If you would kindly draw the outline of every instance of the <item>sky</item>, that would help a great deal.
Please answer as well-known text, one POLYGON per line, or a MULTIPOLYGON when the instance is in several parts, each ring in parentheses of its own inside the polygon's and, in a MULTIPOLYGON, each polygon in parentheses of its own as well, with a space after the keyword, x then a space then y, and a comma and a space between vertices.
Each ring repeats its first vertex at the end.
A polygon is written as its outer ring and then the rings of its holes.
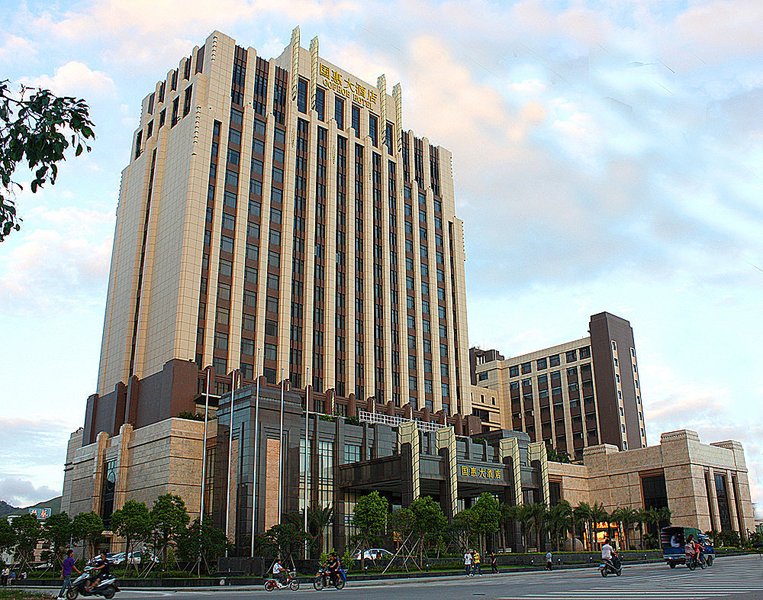
POLYGON ((110 257, 121 171, 126 166, 143 96, 216 28, 267 57, 278 56, 299 24, 304 47, 318 34, 322 57, 369 82, 385 72, 389 87, 399 81, 403 87, 404 127, 452 151, 458 215, 465 221, 469 343, 515 355, 586 336, 589 316, 604 310, 630 320, 635 334, 649 444, 659 443, 660 432, 686 428, 698 431, 704 443, 736 438, 745 446, 754 502, 763 514, 763 387, 756 384, 763 327, 763 78, 763 3, 756 0, 623 2, 611 0, 489 2, 478 0, 447 2, 400 0, 278 1, 190 0, 0 1, 0 78, 87 99, 98 135, 91 154, 63 164, 57 184, 32 196, 27 187, 16 196, 24 227, 0 246, 0 499, 21 506, 60 494, 68 433, 82 425, 87 396, 95 391, 110 257))

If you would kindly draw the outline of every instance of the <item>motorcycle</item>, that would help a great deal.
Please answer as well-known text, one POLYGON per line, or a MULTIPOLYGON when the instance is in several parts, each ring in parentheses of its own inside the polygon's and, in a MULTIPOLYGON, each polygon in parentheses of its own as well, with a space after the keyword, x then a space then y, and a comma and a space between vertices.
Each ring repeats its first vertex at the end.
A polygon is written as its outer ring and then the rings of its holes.
POLYGON ((336 579, 332 581, 332 577, 330 571, 324 567, 320 567, 316 576, 313 581, 314 590, 320 591, 329 586, 333 586, 338 590, 345 588, 346 578, 344 572, 341 568, 338 574, 337 573, 336 579))
POLYGON ((690 571, 694 571, 698 565, 702 570, 707 566, 702 558, 698 558, 696 554, 692 554, 692 555, 686 558, 686 564, 690 571))
POLYGON ((285 583, 282 583, 277 579, 275 577, 267 579, 264 584, 264 588, 268 592, 279 589, 289 589, 296 592, 299 588, 299 582, 296 577, 296 571, 289 571, 285 583))
POLYGON ((119 591, 115 575, 109 575, 103 578, 97 586, 88 591, 85 586, 91 578, 90 568, 85 568, 84 572, 71 583, 66 593, 67 600, 75 600, 79 595, 86 596, 101 596, 109 600, 119 591))
POLYGON ((621 562, 619 556, 613 555, 610 561, 602 561, 599 566, 600 572, 602 577, 607 577, 611 573, 615 574, 616 576, 620 576, 622 573, 622 567, 621 562))

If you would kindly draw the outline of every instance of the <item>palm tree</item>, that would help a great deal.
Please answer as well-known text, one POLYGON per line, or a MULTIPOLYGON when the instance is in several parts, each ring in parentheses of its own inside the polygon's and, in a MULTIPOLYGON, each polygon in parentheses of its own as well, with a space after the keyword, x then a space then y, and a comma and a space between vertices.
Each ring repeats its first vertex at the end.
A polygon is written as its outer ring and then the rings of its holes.
POLYGON ((633 526, 639 522, 640 515, 638 510, 631 507, 624 509, 624 518, 623 522, 624 528, 624 540, 628 550, 631 546, 631 542, 629 533, 633 526))
POLYGON ((528 508, 529 509, 531 522, 536 536, 536 548, 540 551, 542 548, 542 539, 548 514, 547 506, 543 503, 531 503, 528 508))
POLYGON ((608 522, 609 516, 607 512, 604 508, 603 504, 599 503, 595 503, 591 508, 591 519, 594 524, 594 533, 591 540, 597 540, 598 527, 598 523, 604 522, 608 522))
POLYGON ((527 551, 527 531, 533 520, 533 516, 528 505, 522 504, 511 507, 514 518, 520 525, 523 551, 527 551))
MULTIPOLYGON (((590 535, 588 534, 591 518, 591 506, 585 502, 581 502, 574 510, 574 514, 576 521, 584 523, 584 537, 586 541, 585 546, 589 550, 591 549, 590 542, 590 535)), ((574 548, 574 541, 573 546, 574 548)))
POLYGON ((314 541, 319 553, 323 551, 323 540, 326 528, 333 522, 333 508, 329 506, 322 508, 318 507, 310 507, 307 514, 308 528, 308 533, 314 541))
POLYGON ((625 542, 624 525, 626 518, 626 514, 630 509, 618 507, 610 514, 610 519, 617 524, 618 537, 622 542, 623 549, 627 549, 627 546, 625 542))
POLYGON ((639 545, 640 549, 644 550, 644 542, 643 527, 647 520, 647 512, 643 508, 639 508, 634 510, 634 522, 636 525, 639 532, 639 545))
POLYGON ((505 548, 508 547, 508 541, 510 537, 510 532, 511 526, 515 521, 515 506, 507 503, 501 503, 500 507, 501 511, 501 519, 503 542, 501 547, 505 548))
POLYGON ((566 535, 567 531, 573 526, 573 511, 571 505, 565 500, 561 500, 558 504, 554 505, 549 511, 548 516, 548 522, 554 542, 556 551, 561 550, 561 543, 560 538, 566 535))

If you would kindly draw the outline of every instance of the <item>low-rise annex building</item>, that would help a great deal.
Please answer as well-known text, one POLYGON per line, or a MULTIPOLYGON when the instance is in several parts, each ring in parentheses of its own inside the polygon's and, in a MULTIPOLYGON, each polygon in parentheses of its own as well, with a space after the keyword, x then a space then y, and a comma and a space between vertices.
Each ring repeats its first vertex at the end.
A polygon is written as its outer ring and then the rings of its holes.
POLYGON ((748 475, 743 448, 738 441, 722 441, 709 444, 702 443, 697 433, 689 429, 662 433, 660 445, 620 452, 615 446, 607 444, 585 448, 582 464, 548 463, 549 486, 552 504, 563 498, 575 506, 582 502, 601 503, 609 514, 616 508, 669 508, 671 512, 671 523, 676 526, 695 527, 705 531, 737 531, 744 537, 755 528, 748 475))

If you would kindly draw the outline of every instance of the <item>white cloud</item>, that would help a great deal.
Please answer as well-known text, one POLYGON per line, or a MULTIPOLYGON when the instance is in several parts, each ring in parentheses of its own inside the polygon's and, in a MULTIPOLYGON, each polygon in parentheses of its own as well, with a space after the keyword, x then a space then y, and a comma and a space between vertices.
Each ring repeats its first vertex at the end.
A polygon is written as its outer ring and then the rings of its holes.
POLYGON ((0 499, 15 507, 26 507, 35 504, 44 500, 49 500, 61 495, 61 491, 53 489, 44 485, 37 487, 32 482, 27 479, 15 477, 0 477, 0 499))
POLYGON ((26 213, 21 232, 15 234, 14 244, 8 253, 0 257, 0 306, 5 314, 56 313, 62 314, 84 303, 101 302, 110 259, 114 218, 113 213, 82 209, 69 206, 52 210, 42 207, 33 208, 26 213))
POLYGON ((21 83, 31 87, 37 87, 49 89, 59 95, 70 95, 82 97, 109 96, 115 94, 115 86, 113 81, 106 73, 92 69, 82 62, 71 61, 56 69, 53 76, 43 75, 33 78, 21 78, 21 83))
POLYGON ((0 62, 19 62, 23 61, 27 62, 31 59, 36 57, 37 50, 31 41, 23 37, 7 33, 3 37, 0 43, 0 62))

